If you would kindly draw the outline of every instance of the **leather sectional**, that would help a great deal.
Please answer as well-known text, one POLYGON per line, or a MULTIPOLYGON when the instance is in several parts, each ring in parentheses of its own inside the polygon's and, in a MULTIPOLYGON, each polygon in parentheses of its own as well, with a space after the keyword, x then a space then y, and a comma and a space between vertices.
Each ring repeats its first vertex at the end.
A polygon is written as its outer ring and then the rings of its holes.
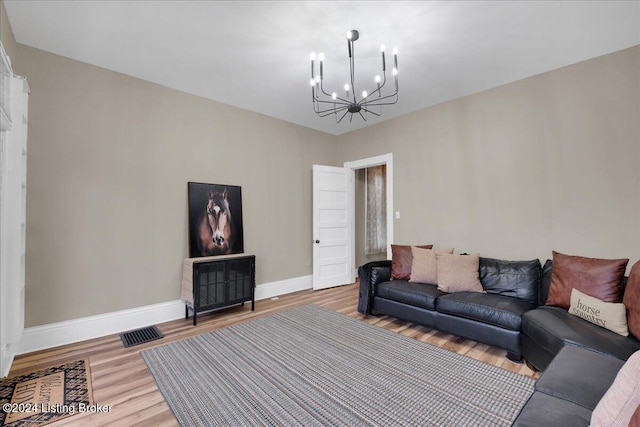
MULTIPOLYGON (((479 276, 484 292, 466 292, 446 293, 439 290, 436 285, 416 283, 405 280, 391 280, 391 261, 371 262, 359 267, 359 296, 358 311, 365 315, 388 315, 504 349, 511 361, 520 361, 523 357, 530 366, 544 372, 537 384, 534 393, 523 409, 515 424, 520 426, 539 425, 587 426, 594 407, 611 385, 619 369, 632 354, 640 349, 640 341, 632 335, 622 336, 569 313, 567 309, 545 305, 550 288, 553 263, 548 259, 543 268, 539 261, 508 261, 480 257, 479 276)), ((622 282, 623 290, 628 278, 624 278, 622 282)))
POLYGON ((391 280, 391 261, 382 261, 369 263, 359 268, 360 293, 358 311, 363 314, 385 314, 505 349, 509 359, 516 361, 521 359, 521 340, 522 318, 525 313, 536 308, 538 304, 539 285, 541 278, 541 266, 539 260, 525 261, 507 261, 480 257, 479 268, 480 281, 486 293, 470 292, 445 293, 439 290, 437 285, 410 282, 406 280, 391 280))

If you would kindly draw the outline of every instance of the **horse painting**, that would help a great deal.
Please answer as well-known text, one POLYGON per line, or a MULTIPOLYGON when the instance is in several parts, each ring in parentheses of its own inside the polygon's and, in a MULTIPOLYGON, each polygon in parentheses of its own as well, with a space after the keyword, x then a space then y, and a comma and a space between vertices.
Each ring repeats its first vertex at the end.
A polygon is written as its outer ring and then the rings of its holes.
POLYGON ((219 192, 209 191, 207 202, 200 217, 198 224, 198 245, 200 252, 203 256, 231 254, 235 236, 233 220, 229 203, 227 190, 226 187, 222 193, 219 192))
POLYGON ((243 239, 242 202, 241 187, 233 185, 225 185, 194 182, 188 182, 189 236, 189 254, 190 258, 244 253, 243 239))

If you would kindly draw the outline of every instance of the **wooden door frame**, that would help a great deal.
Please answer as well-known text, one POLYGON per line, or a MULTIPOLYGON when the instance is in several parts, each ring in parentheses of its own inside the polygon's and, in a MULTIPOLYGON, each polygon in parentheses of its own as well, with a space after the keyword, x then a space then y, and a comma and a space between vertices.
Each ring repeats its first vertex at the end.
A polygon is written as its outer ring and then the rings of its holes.
POLYGON ((352 232, 350 237, 351 243, 351 263, 353 267, 353 277, 357 277, 357 267, 355 257, 355 197, 355 174, 357 170, 375 166, 386 165, 386 181, 387 225, 387 259, 391 259, 391 245, 394 236, 393 223, 394 214, 393 207, 393 156, 392 152, 377 156, 348 162, 344 162, 344 167, 349 170, 350 174, 349 179, 349 192, 348 196, 351 207, 350 211, 352 232))

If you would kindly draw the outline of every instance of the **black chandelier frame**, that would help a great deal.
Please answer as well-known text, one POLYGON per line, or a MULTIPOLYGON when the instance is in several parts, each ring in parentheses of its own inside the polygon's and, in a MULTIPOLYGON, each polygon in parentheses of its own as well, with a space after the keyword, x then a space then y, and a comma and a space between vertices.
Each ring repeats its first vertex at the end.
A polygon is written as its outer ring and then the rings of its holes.
POLYGON ((398 71, 397 48, 393 52, 394 67, 392 73, 394 80, 394 92, 387 95, 382 95, 382 90, 387 82, 386 71, 385 46, 381 45, 382 65, 382 78, 376 76, 377 89, 370 93, 363 92, 362 97, 358 100, 355 82, 355 43, 359 38, 359 31, 353 30, 347 32, 347 38, 350 74, 350 84, 345 84, 346 97, 339 97, 336 92, 329 94, 325 89, 323 83, 324 79, 323 66, 324 58, 323 54, 319 54, 319 74, 315 74, 315 54, 311 53, 311 81, 312 99, 314 111, 322 118, 333 114, 336 118, 336 122, 340 123, 346 115, 350 113, 350 123, 353 119, 353 115, 357 113, 361 116, 363 120, 367 121, 366 114, 370 113, 376 116, 381 116, 383 106, 396 104, 398 100, 398 71), (379 107, 379 112, 373 111, 371 107, 379 107))

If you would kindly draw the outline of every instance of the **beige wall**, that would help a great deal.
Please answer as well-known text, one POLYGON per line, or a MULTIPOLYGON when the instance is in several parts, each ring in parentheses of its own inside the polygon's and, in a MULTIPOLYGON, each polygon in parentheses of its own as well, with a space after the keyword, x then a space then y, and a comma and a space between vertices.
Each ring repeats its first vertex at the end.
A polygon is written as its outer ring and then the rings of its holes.
POLYGON ((341 161, 351 161, 392 152, 394 157, 394 209, 401 212, 401 218, 394 223, 395 240, 399 243, 433 243, 439 247, 454 246, 457 252, 477 252, 485 256, 512 259, 550 258, 552 250, 593 257, 629 257, 632 263, 640 258, 640 97, 640 46, 625 50, 449 102, 341 136, 338 147, 341 161))
POLYGON ((27 76, 31 87, 30 108, 27 219, 27 327, 177 299, 182 257, 187 256, 187 180, 242 185, 246 252, 258 255, 258 284, 311 274, 311 164, 332 165, 391 152, 394 156, 394 208, 402 213, 394 228, 397 243, 433 242, 437 246, 455 246, 457 250, 510 259, 548 258, 552 249, 588 256, 640 258, 640 47, 635 47, 450 102, 341 136, 334 137, 156 85, 14 43, 3 4, 0 8, 0 36, 19 74, 27 76))
POLYGON ((31 88, 29 134, 26 265, 27 299, 26 327, 179 299, 182 259, 188 255, 187 181, 242 185, 245 253, 256 254, 258 284, 309 275, 312 271, 311 174, 313 163, 333 165, 336 159, 335 137, 187 94, 18 44, 19 72, 27 77, 31 88))

